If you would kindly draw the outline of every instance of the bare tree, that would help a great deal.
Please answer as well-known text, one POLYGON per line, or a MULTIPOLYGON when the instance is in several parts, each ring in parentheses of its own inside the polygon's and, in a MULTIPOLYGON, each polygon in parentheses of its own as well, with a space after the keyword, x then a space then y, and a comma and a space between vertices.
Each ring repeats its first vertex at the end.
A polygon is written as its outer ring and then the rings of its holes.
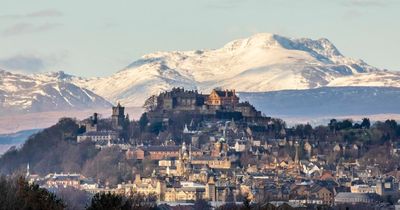
POLYGON ((147 100, 146 98, 146 101, 144 103, 143 108, 145 108, 147 112, 148 111, 154 111, 157 107, 157 96, 155 95, 150 96, 147 100))

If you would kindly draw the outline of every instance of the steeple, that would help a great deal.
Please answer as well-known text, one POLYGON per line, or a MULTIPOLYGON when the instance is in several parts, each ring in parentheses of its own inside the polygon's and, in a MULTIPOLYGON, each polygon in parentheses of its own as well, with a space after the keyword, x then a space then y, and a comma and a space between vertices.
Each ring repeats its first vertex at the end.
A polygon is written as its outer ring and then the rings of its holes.
POLYGON ((26 177, 27 179, 30 175, 30 168, 29 161, 27 164, 26 177))
POLYGON ((186 123, 184 126, 183 134, 184 133, 189 133, 189 130, 186 123))
POLYGON ((295 164, 298 164, 299 162, 299 144, 296 140, 295 145, 295 159, 294 160, 295 164))

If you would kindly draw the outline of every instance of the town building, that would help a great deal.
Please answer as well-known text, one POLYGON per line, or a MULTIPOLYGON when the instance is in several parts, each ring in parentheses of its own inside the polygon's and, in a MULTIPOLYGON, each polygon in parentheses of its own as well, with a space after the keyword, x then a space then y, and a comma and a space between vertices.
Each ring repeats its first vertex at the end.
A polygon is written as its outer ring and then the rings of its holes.
POLYGON ((125 120, 125 115, 124 113, 125 107, 122 107, 119 102, 117 105, 118 106, 112 107, 112 114, 111 118, 112 122, 112 128, 115 130, 121 130, 123 127, 125 120))
POLYGON ((103 142, 107 143, 118 139, 118 133, 114 131, 110 131, 92 131, 86 132, 77 136, 77 142, 80 143, 86 141, 99 142, 103 142))
POLYGON ((210 94, 207 96, 205 104, 213 106, 229 106, 233 107, 239 103, 239 96, 238 98, 234 90, 219 90, 213 89, 210 94))
MULTIPOLYGON (((142 146, 135 149, 133 157, 139 160, 144 160, 142 159, 148 158, 152 160, 160 160, 170 158, 179 158, 180 152, 182 150, 187 150, 186 144, 184 143, 183 142, 182 147, 174 145, 162 146, 142 146)), ((190 144, 189 146, 191 150, 191 154, 193 157, 202 156, 203 152, 199 149, 191 146, 190 144)))

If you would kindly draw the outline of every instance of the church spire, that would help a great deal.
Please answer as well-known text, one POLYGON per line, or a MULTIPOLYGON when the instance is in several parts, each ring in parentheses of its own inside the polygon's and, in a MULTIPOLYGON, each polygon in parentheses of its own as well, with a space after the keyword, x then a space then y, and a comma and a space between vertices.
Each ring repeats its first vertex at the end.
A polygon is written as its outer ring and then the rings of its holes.
POLYGON ((30 175, 30 166, 28 161, 27 166, 26 175, 27 179, 30 175))

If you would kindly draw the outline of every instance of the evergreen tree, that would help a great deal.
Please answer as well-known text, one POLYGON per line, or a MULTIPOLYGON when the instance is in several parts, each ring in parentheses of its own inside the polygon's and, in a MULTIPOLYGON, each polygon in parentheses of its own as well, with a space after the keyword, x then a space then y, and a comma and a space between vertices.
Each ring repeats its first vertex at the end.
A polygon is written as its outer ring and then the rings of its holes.
POLYGON ((63 201, 58 198, 52 193, 42 188, 35 184, 30 184, 25 181, 22 177, 18 178, 10 178, 0 177, 0 210, 9 210, 7 209, 24 210, 36 209, 45 210, 60 210, 65 208, 63 201))
POLYGON ((142 131, 145 129, 149 121, 147 117, 147 113, 146 112, 142 114, 139 120, 139 125, 142 131))
POLYGON ((127 197, 120 195, 108 193, 98 193, 93 196, 90 206, 87 207, 87 210, 149 210, 156 209, 157 205, 156 204, 156 196, 152 195, 145 196, 141 194, 134 194, 131 196, 127 197))
POLYGON ((364 118, 362 119, 361 128, 368 129, 370 128, 371 124, 369 118, 364 118))

